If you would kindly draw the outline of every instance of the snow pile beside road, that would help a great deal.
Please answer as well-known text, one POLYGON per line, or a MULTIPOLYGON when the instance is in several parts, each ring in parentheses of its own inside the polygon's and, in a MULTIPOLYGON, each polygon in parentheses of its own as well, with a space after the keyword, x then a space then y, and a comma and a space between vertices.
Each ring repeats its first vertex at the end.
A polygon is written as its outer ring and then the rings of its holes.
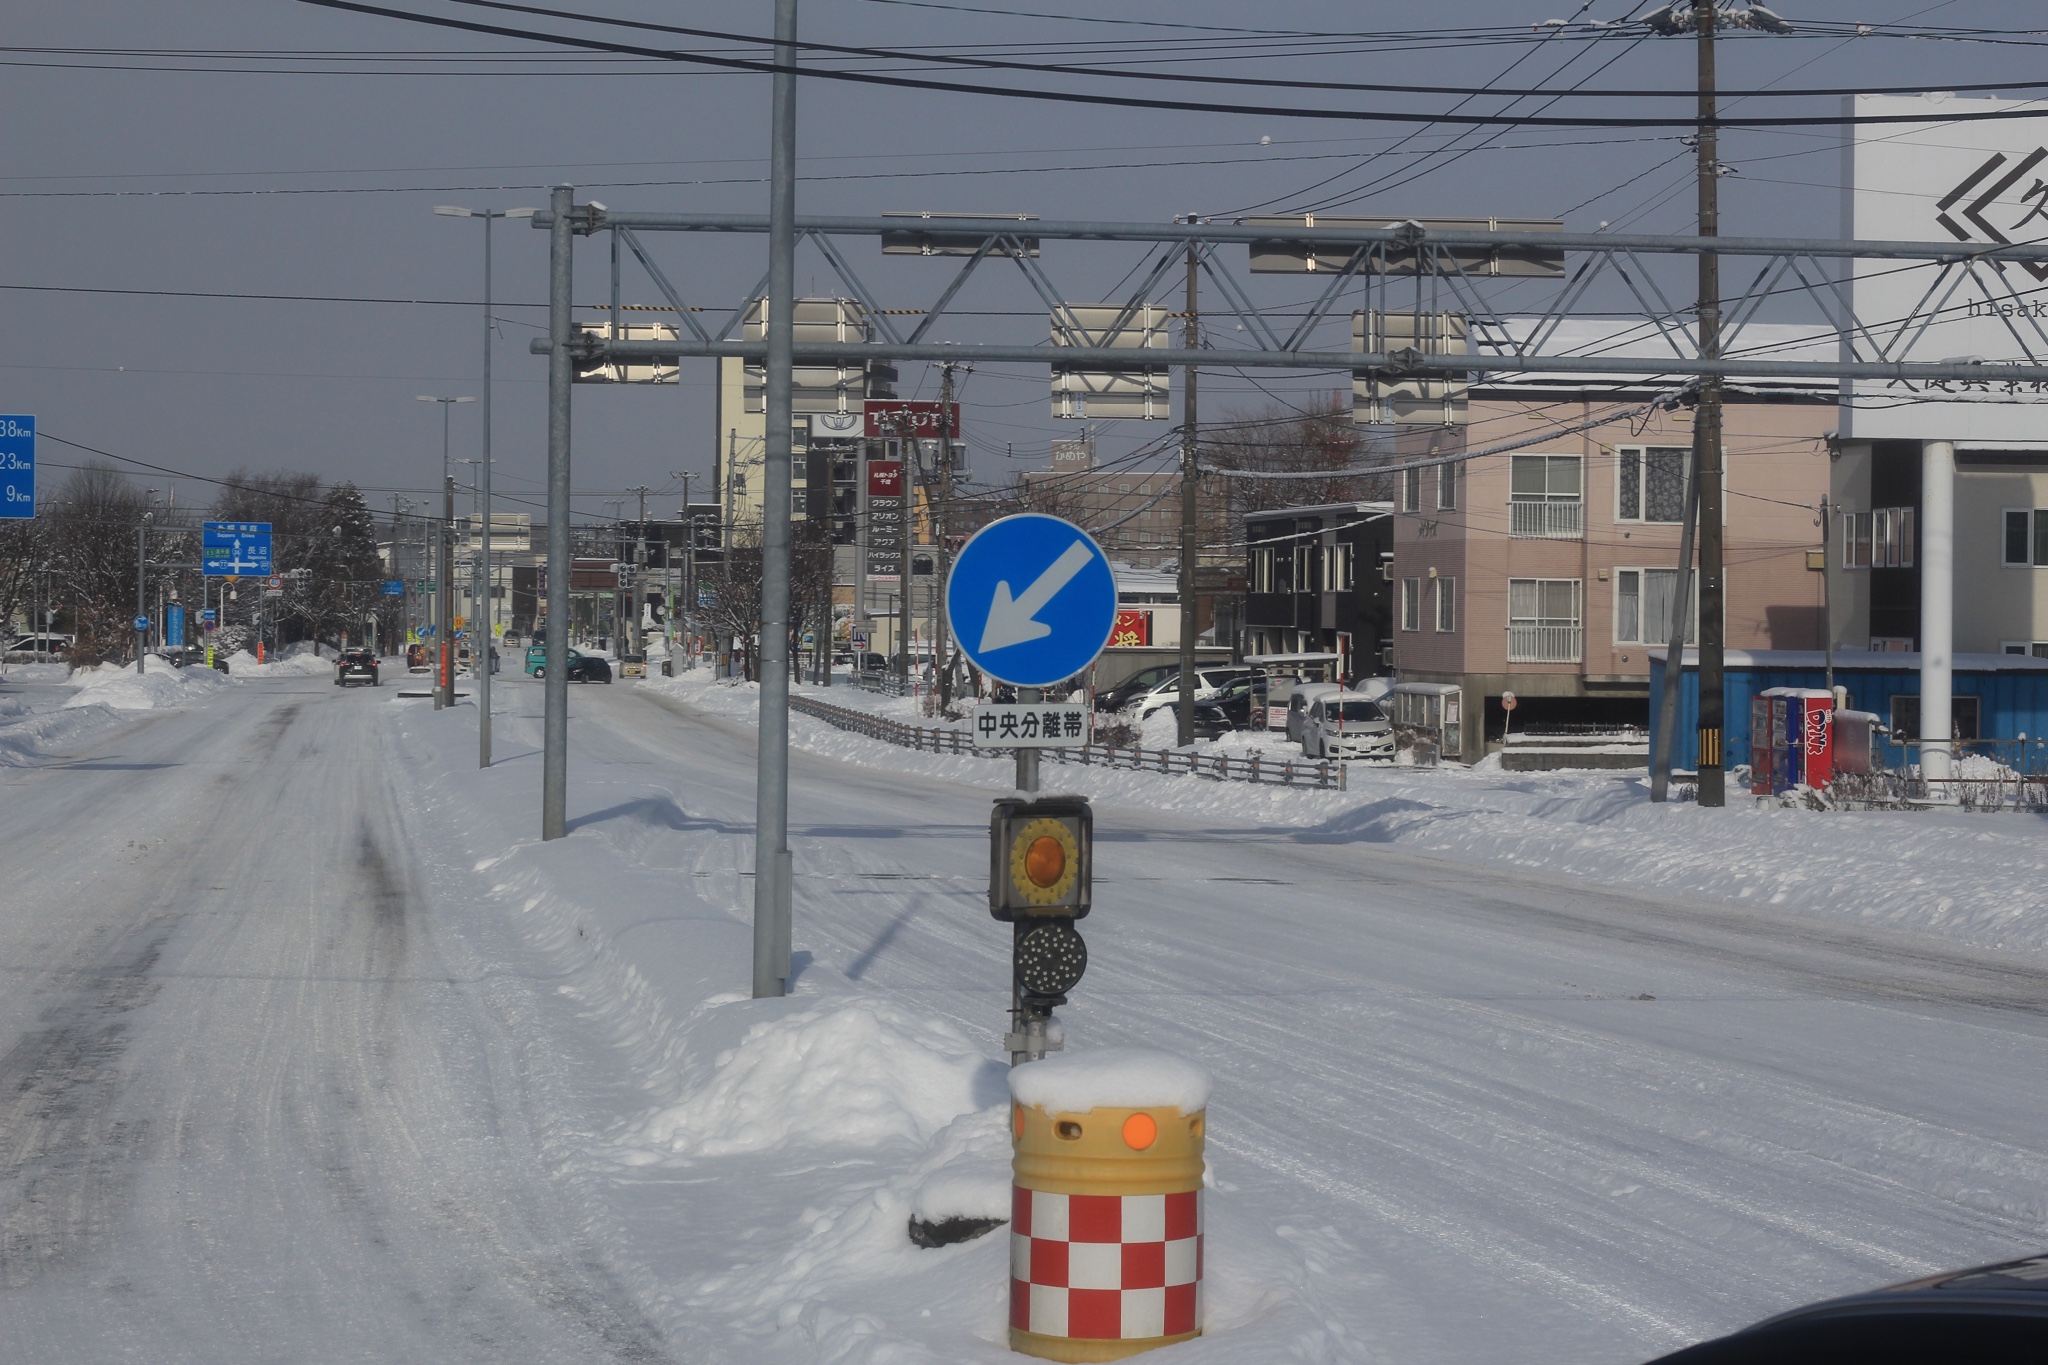
POLYGON ((678 1157, 715 1157, 796 1147, 879 1148, 893 1143, 922 1144, 955 1119, 987 1104, 989 1091, 1000 1084, 1001 1065, 985 1057, 958 1029, 880 997, 853 997, 754 1025, 738 1046, 718 1056, 711 1077, 682 1100, 657 1112, 641 1125, 639 1140, 678 1157))
MULTIPOLYGON (((2039 887, 2048 877, 2048 856, 2035 817, 1962 812, 1854 812, 1793 810, 1756 802, 1735 787, 1724 809, 1704 809, 1691 802, 1651 805, 1644 771, 1502 772, 1491 758, 1475 768, 1348 764, 1348 791, 1324 791, 1045 762, 1046 789, 1089 793, 1103 825, 1118 804, 1174 813, 1259 837, 1308 844, 1372 844, 1459 861, 1505 864, 1541 876, 1739 904, 1779 917, 1810 916, 1929 933, 1980 948, 2048 955, 2048 915, 2039 908, 2039 887)), ((822 720, 791 714, 791 743, 823 757, 1002 790, 1012 780, 1008 759, 918 752, 833 728, 822 720)), ((672 692, 689 706, 752 724, 758 710, 757 689, 676 680, 672 692)), ((1277 758, 1299 758, 1299 749, 1273 734, 1256 744, 1277 758)), ((834 702, 851 703, 854 690, 834 688, 834 702)))
POLYGON ((103 664, 77 670, 72 679, 77 691, 63 704, 69 708, 104 706, 117 710, 148 710, 175 706, 196 700, 231 684, 229 679, 218 671, 200 666, 179 668, 157 655, 145 656, 145 671, 139 674, 129 665, 103 664))
POLYGON ((330 675, 336 667, 332 659, 322 657, 316 648, 296 651, 281 659, 273 658, 261 663, 246 649, 229 658, 230 668, 234 676, 249 679, 270 679, 330 675))
POLYGON ((1170 1052, 1138 1048, 1098 1048, 1071 1054, 1056 1054, 1011 1070, 1008 1077, 1010 1094, 1018 1103, 1053 1113, 1083 1113, 1096 1108, 1173 1108, 1188 1116, 1206 1108, 1214 1084, 1207 1070, 1170 1052))

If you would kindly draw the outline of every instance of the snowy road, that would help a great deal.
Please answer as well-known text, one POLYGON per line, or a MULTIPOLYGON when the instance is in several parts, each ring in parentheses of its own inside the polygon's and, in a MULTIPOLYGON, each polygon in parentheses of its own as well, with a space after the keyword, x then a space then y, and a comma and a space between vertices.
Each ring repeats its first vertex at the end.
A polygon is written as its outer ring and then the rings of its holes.
POLYGON ((439 950, 395 792, 401 767, 374 719, 391 690, 342 692, 319 677, 242 686, 193 711, 153 713, 58 761, 0 770, 0 860, 8 879, 0 934, 0 1361, 92 1362, 666 1360, 657 1335, 579 1243, 534 1154, 515 1038, 439 950))
MULTIPOLYGON (((575 689, 570 839, 532 846, 539 688, 514 678, 500 689, 502 765, 476 776, 470 711, 443 715, 318 680, 257 682, 0 774, 0 852, 9 875, 0 939, 0 1360, 999 1360, 1001 1238, 931 1253, 840 1232, 901 1152, 780 1147, 662 1161, 630 1137, 646 1113, 700 1085, 712 1062, 691 1050, 794 1008, 871 998, 939 1019, 996 1053, 1008 940, 982 907, 988 801, 1003 771, 978 786, 798 753, 792 764, 800 993, 788 1005, 744 1002, 753 732, 637 686, 575 689)), ((2048 1212, 2048 972, 1939 942, 1421 857, 1376 844, 1370 818, 1295 823, 1192 820, 1128 801, 1100 806, 1091 971, 1064 1016, 1074 1048, 1135 1041, 1189 1053, 1213 1069, 1209 1337, 1173 1352, 1179 1360, 1582 1361, 1621 1365, 1819 1295, 2042 1247, 2048 1212)))

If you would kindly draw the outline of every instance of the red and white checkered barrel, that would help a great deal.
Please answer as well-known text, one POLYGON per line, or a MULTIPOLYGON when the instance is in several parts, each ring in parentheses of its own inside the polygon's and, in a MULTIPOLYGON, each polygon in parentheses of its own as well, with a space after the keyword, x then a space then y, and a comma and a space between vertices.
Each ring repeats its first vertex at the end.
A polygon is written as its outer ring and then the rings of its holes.
POLYGON ((1014 1179, 1011 1242, 1010 1340, 1013 1350, 1056 1361, 1108 1361, 1193 1337, 1200 1333, 1203 1256, 1203 1110, 1186 1113, 1175 1107, 1095 1108, 1082 1112, 1055 1112, 1022 1103, 1013 1105, 1014 1179))

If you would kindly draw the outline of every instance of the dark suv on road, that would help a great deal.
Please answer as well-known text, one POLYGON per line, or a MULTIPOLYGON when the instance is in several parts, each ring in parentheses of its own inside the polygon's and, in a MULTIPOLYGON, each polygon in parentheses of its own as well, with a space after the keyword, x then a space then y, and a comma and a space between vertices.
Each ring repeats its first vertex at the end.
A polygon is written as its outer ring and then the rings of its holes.
POLYGON ((380 661, 375 654, 367 650, 351 650, 340 655, 337 664, 336 686, 346 686, 352 682, 366 681, 373 686, 380 685, 379 674, 380 661))

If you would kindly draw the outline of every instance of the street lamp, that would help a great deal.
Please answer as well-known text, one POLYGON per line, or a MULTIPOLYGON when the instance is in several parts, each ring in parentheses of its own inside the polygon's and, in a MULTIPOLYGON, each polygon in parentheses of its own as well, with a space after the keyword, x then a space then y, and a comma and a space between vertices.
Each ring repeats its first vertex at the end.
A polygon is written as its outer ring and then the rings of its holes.
POLYGON ((449 415, 452 405, 477 401, 474 397, 444 397, 417 395, 418 401, 441 404, 444 429, 442 470, 443 515, 436 558, 437 586, 432 598, 440 668, 434 685, 435 710, 452 706, 453 696, 451 625, 452 613, 451 547, 453 512, 453 481, 449 469, 449 415))
POLYGON ((492 761, 490 674, 489 651, 494 642, 494 581, 491 544, 491 416, 493 315, 491 226, 494 219, 530 219, 536 211, 531 208, 473 210, 462 206, 438 205, 433 210, 436 215, 457 218, 481 218, 484 226, 484 321, 481 504, 481 538, 480 553, 485 580, 484 631, 484 651, 477 677, 479 712, 479 766, 488 768, 492 761))

